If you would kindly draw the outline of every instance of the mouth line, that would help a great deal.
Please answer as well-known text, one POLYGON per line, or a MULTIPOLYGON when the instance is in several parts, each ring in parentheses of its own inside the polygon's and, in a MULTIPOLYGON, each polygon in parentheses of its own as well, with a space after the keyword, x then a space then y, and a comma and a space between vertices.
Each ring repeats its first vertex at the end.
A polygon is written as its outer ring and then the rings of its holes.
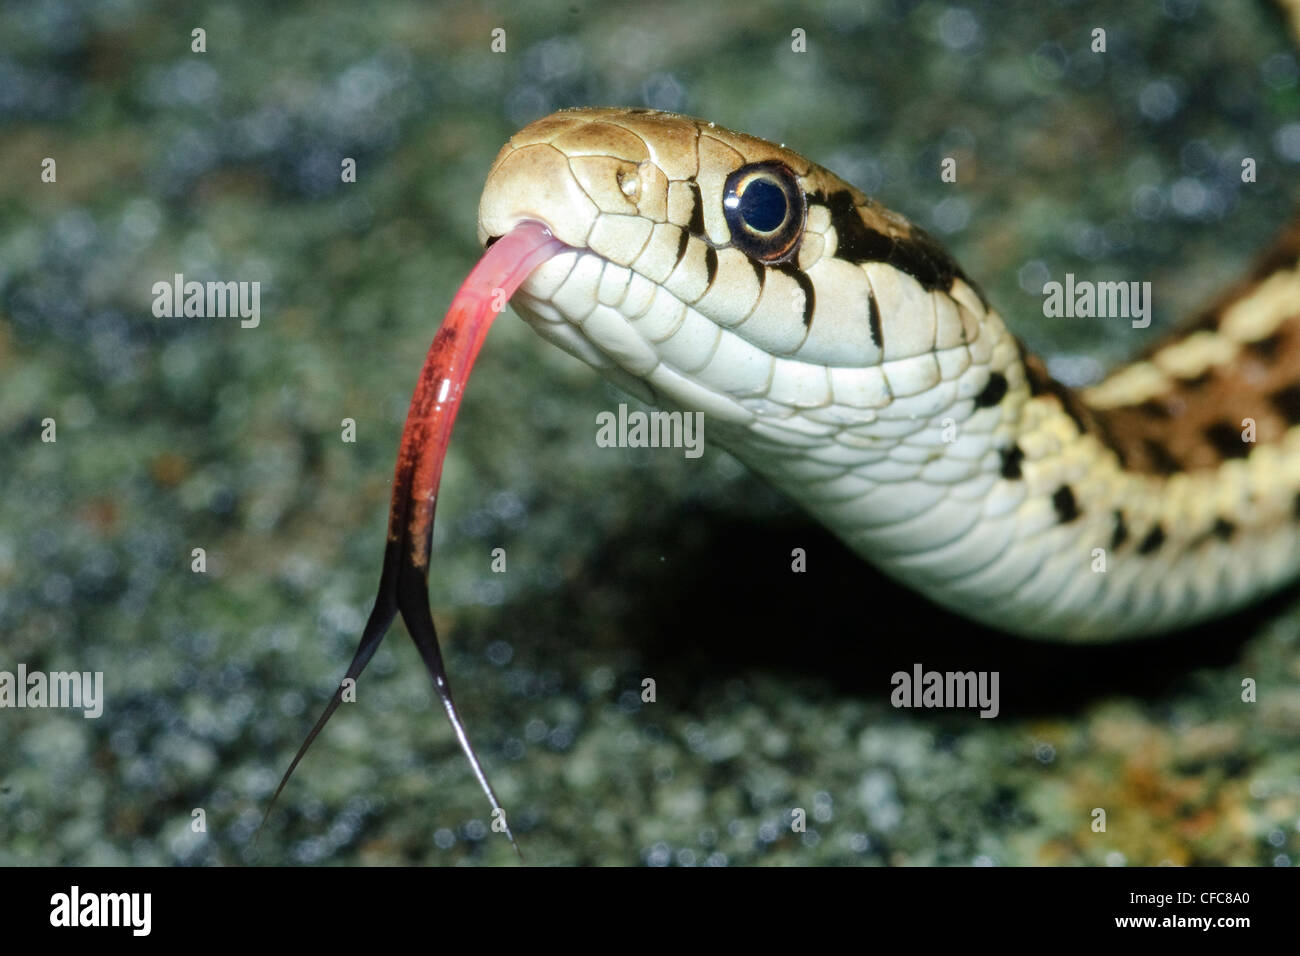
POLYGON ((560 246, 553 255, 566 251, 591 251, 580 247, 576 247, 564 242, 556 237, 554 228, 542 218, 534 216, 526 216, 518 219, 505 232, 488 234, 484 242, 484 250, 486 251, 503 238, 522 229, 535 230, 540 230, 551 239, 552 244, 560 246))

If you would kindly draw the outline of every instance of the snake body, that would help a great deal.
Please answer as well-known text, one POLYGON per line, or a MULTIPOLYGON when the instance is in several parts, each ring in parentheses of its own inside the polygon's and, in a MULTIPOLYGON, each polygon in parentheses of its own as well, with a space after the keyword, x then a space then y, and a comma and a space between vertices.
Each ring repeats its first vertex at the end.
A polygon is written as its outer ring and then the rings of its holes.
POLYGON ((520 130, 496 157, 480 201, 478 234, 485 245, 526 221, 542 222, 567 248, 534 270, 512 302, 535 330, 649 404, 706 414, 706 443, 715 441, 793 498, 866 560, 940 604, 1009 632, 1064 640, 1097 641, 1167 631, 1228 612, 1291 580, 1300 566, 1300 231, 1283 235, 1252 276, 1205 311, 1183 334, 1079 393, 1054 381, 936 239, 792 150, 690 117, 639 109, 582 109, 555 113, 520 130))

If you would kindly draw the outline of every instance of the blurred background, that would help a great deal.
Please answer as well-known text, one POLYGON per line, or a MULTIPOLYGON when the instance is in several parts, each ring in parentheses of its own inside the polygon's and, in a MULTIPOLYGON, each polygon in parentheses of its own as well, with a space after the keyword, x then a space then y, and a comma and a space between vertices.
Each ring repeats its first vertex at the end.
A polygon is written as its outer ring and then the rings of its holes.
MULTIPOLYGON (((103 671, 106 703, 98 720, 59 710, 0 710, 0 864, 492 864, 512 861, 400 623, 297 772, 255 850, 249 844, 277 780, 351 659, 378 580, 395 447, 419 365, 455 289, 476 259, 475 203, 490 161, 515 129, 561 106, 626 104, 687 112, 794 147, 939 235, 1058 378, 1084 384, 1143 347, 1246 267, 1294 206, 1300 159, 1300 69, 1280 16, 1256 2, 1030 3, 840 0, 814 5, 672 2, 646 7, 586 3, 168 3, 8 0, 0 10, 0 669, 103 671), (1153 282, 1155 325, 1042 318, 1040 286, 1065 275, 1153 282), (154 317, 152 284, 185 277, 261 282, 261 322, 154 317), (937 176, 944 156, 958 158, 956 186, 937 176), (1257 160, 1258 182, 1241 183, 1242 157, 1257 160), (57 160, 57 183, 40 181, 42 158, 57 160), (356 159, 357 182, 340 182, 342 158, 356 159), (40 441, 44 418, 57 420, 57 443, 40 441), (1091 52, 1093 28, 1106 29, 1106 53, 1091 52), (192 29, 206 30, 206 53, 191 52, 192 29), (208 571, 191 572, 191 549, 202 547, 208 571), (356 443, 341 441, 342 419, 356 420, 356 443), (793 29, 806 30, 807 52, 791 52, 793 29)), ((457 702, 532 864, 1291 864, 1300 852, 1300 604, 1294 594, 1195 632, 1126 646, 1066 647, 1010 639, 935 610, 877 576, 720 450, 689 463, 676 451, 595 448, 595 415, 625 399, 508 313, 492 331, 465 400, 442 487, 430 591, 457 702), (889 674, 924 667, 1001 671, 1002 715, 892 710, 889 674), (790 548, 808 550, 808 574, 789 574, 790 548), (1240 702, 1242 678, 1259 681, 1259 703, 1240 702), (807 811, 807 833, 790 832, 791 809, 807 811), (496 547, 507 549, 508 573, 489 570, 496 547), (1107 809, 1107 833, 1091 831, 1094 807, 1107 809), (657 680, 657 702, 641 702, 643 678, 657 680)))

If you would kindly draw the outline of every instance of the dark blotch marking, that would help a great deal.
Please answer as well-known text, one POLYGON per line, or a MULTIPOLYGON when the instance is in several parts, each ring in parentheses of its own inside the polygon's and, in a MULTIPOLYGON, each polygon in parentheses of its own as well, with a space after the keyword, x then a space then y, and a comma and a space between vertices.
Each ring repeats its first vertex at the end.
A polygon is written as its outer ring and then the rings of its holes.
POLYGON ((873 291, 869 290, 868 299, 868 315, 870 336, 874 345, 883 351, 883 334, 878 304, 873 291))
POLYGON ((1181 470, 1181 464, 1172 454, 1163 443, 1146 437, 1143 441, 1143 446, 1152 467, 1157 474, 1172 474, 1181 470))
POLYGON ((489 248, 501 238, 501 236, 490 236, 486 241, 484 246, 485 250, 489 248))
POLYGON ((1283 337, 1280 333, 1276 332, 1266 337, 1252 342, 1245 343, 1245 347, 1254 355, 1266 362, 1270 362, 1275 358, 1283 337))
POLYGON ((1016 480, 1022 477, 1021 463, 1024 459, 1024 453, 1018 445, 1013 445, 1000 451, 1001 459, 1001 473, 1004 478, 1011 480, 1016 480))
POLYGON ((1045 367, 1033 356, 1029 353, 1023 342, 1016 338, 1014 342, 1021 362, 1025 369, 1027 383, 1030 389, 1031 396, 1037 396, 1045 393, 1050 378, 1047 374, 1045 367))
POLYGON ((857 264, 865 262, 886 262, 911 276, 927 291, 949 291, 955 278, 961 278, 969 284, 987 309, 987 303, 982 292, 967 277, 939 242, 919 228, 912 225, 910 236, 896 239, 867 227, 851 193, 845 189, 827 195, 817 191, 809 195, 809 202, 824 205, 828 208, 837 237, 836 257, 857 264))
POLYGON ((1111 541, 1111 549, 1114 550, 1119 548, 1128 538, 1128 528, 1122 511, 1117 510, 1114 512, 1115 526, 1111 541))
POLYGON ((1212 530, 1212 532, 1215 536, 1224 541, 1230 540, 1236 531, 1236 526, 1222 517, 1217 517, 1212 530))
POLYGON ((794 279, 801 287, 805 295, 803 321, 804 327, 810 327, 815 306, 814 289, 811 279, 801 270, 791 263, 771 264, 771 268, 794 279))
POLYGON ((1160 548, 1165 540, 1165 532, 1160 524, 1156 524, 1147 534, 1139 545, 1139 553, 1144 554, 1148 554, 1160 548))
POLYGON ((704 237, 703 203, 699 186, 696 182, 690 180, 689 185, 693 198, 693 207, 687 228, 689 232, 702 238, 704 237))
POLYGON ((1053 395, 1057 398, 1066 414, 1070 417, 1080 432, 1085 434, 1089 432, 1088 424, 1090 417, 1078 397, 1069 389, 1050 376, 1041 360, 1027 351, 1021 342, 1016 340, 1017 347, 1026 372, 1026 378, 1030 388, 1031 396, 1053 395))
POLYGON ((986 385, 974 399, 975 407, 984 408, 998 404, 1006 394, 1008 387, 1008 381, 1001 372, 993 372, 990 376, 986 385))
POLYGON ((1129 466, 1130 453, 1137 450, 1131 443, 1121 441, 1108 416, 1089 409, 1073 391, 1050 377, 1042 360, 1028 352, 1023 343, 1016 339, 1015 343, 1025 371, 1027 384, 1033 397, 1053 395, 1081 434, 1093 434, 1104 447, 1115 455, 1121 467, 1129 466))
POLYGON ((1062 485, 1052 495, 1053 505, 1057 513, 1060 523, 1067 524, 1078 518, 1080 513, 1074 493, 1068 485, 1062 485))
POLYGON ((690 234, 688 230, 682 229, 679 236, 679 243, 675 260, 674 269, 681 263, 686 253, 689 244, 690 234))
POLYGON ((718 268, 718 258, 717 251, 711 246, 706 247, 705 259, 707 278, 707 286, 711 286, 716 276, 718 268))
POLYGON ((837 236, 837 247, 836 256, 856 264, 869 261, 888 261, 893 243, 888 237, 866 226, 852 196, 848 191, 841 190, 828 195, 814 192, 809 198, 811 202, 824 205, 828 208, 837 236))
POLYGON ((1295 425, 1300 423, 1300 385, 1291 385, 1273 393, 1270 397, 1271 402, 1286 419, 1289 425, 1295 425))
MULTIPOLYGON (((1060 403, 1063 409, 1078 429, 1081 434, 1087 434, 1090 430, 1089 426, 1090 418, 1087 411, 1077 396, 1067 388, 1049 377, 1046 388, 1046 393, 1054 395, 1060 403)), ((1107 432, 1104 442, 1109 447, 1116 448, 1112 437, 1107 432)))
POLYGON ((1138 411, 1149 417, 1159 419, 1168 419, 1172 417, 1170 409, 1165 403, 1155 399, 1149 399, 1136 406, 1138 411))
POLYGON ((1204 433, 1207 439, 1211 443, 1222 458, 1226 459, 1247 457, 1253 449, 1255 444, 1243 441, 1240 430, 1232 424, 1224 422, 1217 422, 1205 428, 1204 433))

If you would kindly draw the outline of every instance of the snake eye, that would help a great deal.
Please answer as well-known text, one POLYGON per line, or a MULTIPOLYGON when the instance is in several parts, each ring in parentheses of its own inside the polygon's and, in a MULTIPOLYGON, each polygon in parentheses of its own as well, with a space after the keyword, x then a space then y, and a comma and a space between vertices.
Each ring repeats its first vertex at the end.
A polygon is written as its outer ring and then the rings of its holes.
POLYGON ((804 229, 806 214, 805 197, 794 173, 781 162, 762 162, 744 166, 734 171, 726 180, 723 195, 723 213, 731 234, 731 244, 750 257, 766 263, 781 263, 793 257, 804 229))

